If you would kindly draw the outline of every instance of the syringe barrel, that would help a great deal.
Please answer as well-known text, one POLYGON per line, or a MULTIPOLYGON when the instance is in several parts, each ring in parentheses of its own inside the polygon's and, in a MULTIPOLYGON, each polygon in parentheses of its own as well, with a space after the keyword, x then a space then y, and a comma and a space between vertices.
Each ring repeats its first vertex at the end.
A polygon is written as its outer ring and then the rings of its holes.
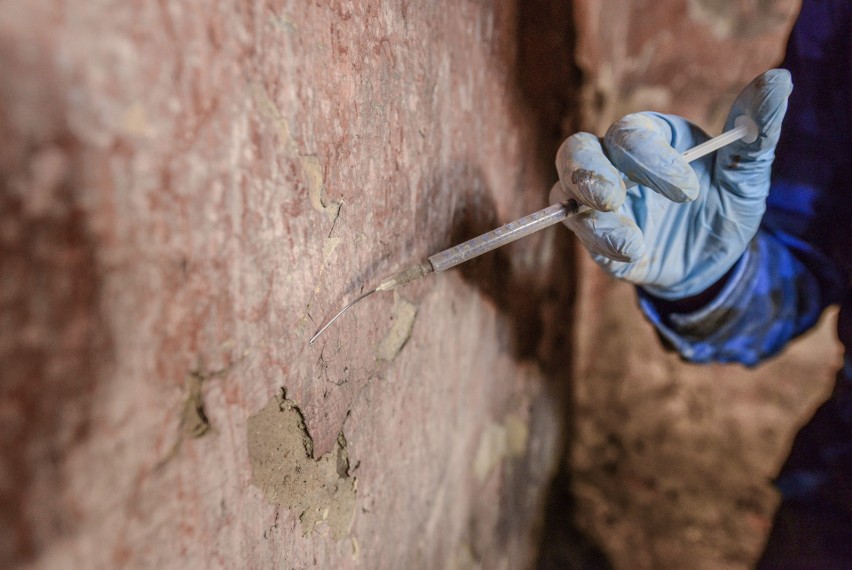
POLYGON ((500 227, 433 255, 427 258, 437 272, 446 270, 485 253, 557 223, 578 212, 580 208, 579 204, 572 199, 565 203, 558 203, 506 224, 500 227))
MULTIPOLYGON (((428 259, 436 272, 444 271, 457 265, 554 224, 576 214, 590 210, 587 206, 581 206, 571 198, 568 202, 555 204, 524 217, 506 224, 498 228, 431 256, 428 259)), ((759 132, 753 120, 744 115, 736 119, 735 128, 683 153, 683 157, 689 162, 742 138, 747 142, 754 142, 759 132)), ((635 186, 636 182, 625 179, 626 188, 635 186)))

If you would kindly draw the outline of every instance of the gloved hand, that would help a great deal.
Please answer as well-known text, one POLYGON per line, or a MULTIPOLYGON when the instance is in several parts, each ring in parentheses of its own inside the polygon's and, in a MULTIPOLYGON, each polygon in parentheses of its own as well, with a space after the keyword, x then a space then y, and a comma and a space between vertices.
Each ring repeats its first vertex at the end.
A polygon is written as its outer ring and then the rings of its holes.
POLYGON ((551 192, 552 203, 572 198, 594 209, 563 222, 576 234, 598 264, 613 275, 639 285, 659 299, 676 300, 694 296, 714 285, 739 259, 756 232, 764 212, 769 187, 771 166, 792 85, 789 71, 776 69, 758 76, 738 96, 727 119, 725 130, 733 128, 735 119, 744 113, 753 119, 759 130, 758 139, 749 145, 740 140, 689 164, 679 155, 710 137, 681 117, 651 113, 630 114, 612 125, 602 142, 590 133, 578 133, 568 138, 559 149, 556 163, 560 179, 551 192), (626 190, 621 173, 640 184, 626 190))

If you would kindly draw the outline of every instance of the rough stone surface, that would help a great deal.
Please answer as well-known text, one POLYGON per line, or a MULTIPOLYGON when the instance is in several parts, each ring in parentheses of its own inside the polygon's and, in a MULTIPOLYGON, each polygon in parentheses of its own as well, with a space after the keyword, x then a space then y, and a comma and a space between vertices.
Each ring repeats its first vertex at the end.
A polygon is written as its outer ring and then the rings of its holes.
POLYGON ((602 133, 613 121, 630 112, 650 110, 683 115, 705 128, 718 131, 724 121, 733 98, 751 78, 780 62, 789 29, 798 10, 800 0, 574 0, 577 31, 576 60, 584 75, 581 116, 584 129, 602 133))
POLYGON ((779 498, 770 482, 785 458, 796 430, 827 396, 837 368, 842 362, 842 352, 834 336, 835 314, 828 314, 817 330, 790 346, 785 354, 753 370, 731 365, 696 366, 684 363, 674 354, 665 352, 650 325, 642 321, 630 286, 612 283, 588 261, 582 264, 583 276, 577 314, 586 326, 578 330, 575 435, 570 455, 573 493, 576 501, 575 522, 603 550, 614 568, 751 568, 762 548, 779 498))
POLYGON ((572 84, 568 13, 561 2, 464 2, 227 0, 175 2, 5 0, 0 3, 0 519, 0 567, 26 562, 41 568, 440 568, 459 560, 486 567, 524 567, 533 559, 543 497, 561 445, 560 382, 545 370, 565 370, 572 272, 566 234, 552 230, 454 271, 405 287, 404 296, 417 309, 392 360, 376 359, 377 347, 392 328, 393 295, 375 295, 348 313, 312 347, 307 341, 323 319, 376 280, 446 246, 544 205, 557 129, 542 127, 564 114, 572 84), (299 504, 270 504, 252 481, 247 424, 282 388, 301 409, 316 459, 331 453, 344 432, 351 476, 358 480, 353 521, 340 540, 319 531, 302 536, 299 504), (475 455, 494 424, 505 426, 505 450, 482 478, 475 473, 475 455), (529 28, 544 32, 545 44, 522 39, 529 28), (199 370, 226 370, 202 383, 199 370))

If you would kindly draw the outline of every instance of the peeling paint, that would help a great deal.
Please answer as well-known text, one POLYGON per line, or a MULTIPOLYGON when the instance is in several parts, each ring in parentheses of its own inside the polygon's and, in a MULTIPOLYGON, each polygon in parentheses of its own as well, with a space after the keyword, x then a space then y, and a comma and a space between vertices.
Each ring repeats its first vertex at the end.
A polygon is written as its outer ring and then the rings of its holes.
POLYGON ((392 361, 402 349, 411 336, 417 312, 417 307, 403 298, 398 296, 395 300, 392 315, 393 324, 383 339, 379 344, 376 351, 377 358, 381 360, 392 361))
POLYGON ((252 484, 261 489, 268 502, 289 508, 298 513, 304 537, 323 527, 329 528, 335 541, 347 536, 354 515, 356 489, 355 479, 349 476, 349 462, 345 437, 340 433, 335 449, 317 460, 313 459, 313 441, 307 430, 302 414, 294 401, 287 399, 282 389, 282 394, 272 398, 264 408, 248 419, 247 431, 249 455, 252 467, 252 484))

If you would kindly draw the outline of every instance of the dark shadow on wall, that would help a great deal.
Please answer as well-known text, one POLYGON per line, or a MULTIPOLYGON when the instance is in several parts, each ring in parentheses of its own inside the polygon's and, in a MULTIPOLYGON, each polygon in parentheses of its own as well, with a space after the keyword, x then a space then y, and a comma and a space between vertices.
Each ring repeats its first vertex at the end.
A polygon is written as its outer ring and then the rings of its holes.
MULTIPOLYGON (((572 425, 571 349, 572 319, 576 282, 571 234, 554 228, 466 262, 456 269, 465 281, 474 286, 500 310, 506 322, 507 337, 501 340, 501 349, 512 354, 518 361, 535 361, 544 374, 550 394, 558 406, 563 420, 559 468, 547 493, 544 525, 540 530, 539 558, 536 567, 542 569, 605 569, 611 567, 605 556, 574 524, 574 502, 571 493, 571 473, 567 461, 572 425), (520 271, 512 263, 521 248, 538 249, 551 239, 552 256, 543 272, 520 271)), ((481 174, 473 166, 459 167, 465 171, 451 173, 454 181, 465 181, 463 199, 457 211, 450 243, 458 243, 487 231, 506 221, 497 219, 495 204, 490 198, 481 174)), ((514 518, 516 513, 530 511, 523 492, 508 492, 501 495, 500 521, 498 528, 503 543, 507 543, 518 530, 519 522, 514 518)), ((506 474, 513 481, 504 481, 504 488, 510 490, 525 489, 524 484, 536 478, 521 465, 517 470, 506 474)))
POLYGON ((75 203, 74 193, 76 146, 71 140, 27 141, 25 135, 3 128, 10 124, 0 101, 0 127, 5 133, 6 152, 0 165, 0 568, 10 568, 33 559, 51 539, 75 531, 79 516, 65 488, 66 459, 76 446, 88 439, 96 388, 105 366, 111 361, 112 346, 99 312, 100 276, 93 237, 89 234, 84 213, 75 203))
MULTIPOLYGON (((567 231, 558 232, 549 279, 550 296, 558 301, 544 306, 558 316, 544 319, 552 326, 545 334, 539 356, 552 395, 560 405, 563 420, 562 449, 558 470, 547 495, 543 527, 540 536, 539 557, 536 565, 540 570, 603 569, 612 567, 602 550, 576 526, 574 514, 576 506, 572 491, 572 473, 569 462, 573 433, 574 404, 572 371, 575 301, 578 276, 573 236, 567 231)), ((563 139, 578 130, 582 73, 575 61, 576 32, 572 3, 562 0, 527 0, 518 3, 517 52, 517 86, 524 105, 537 115, 537 154, 546 172, 551 172, 553 182, 558 178, 553 161, 563 139)))
MULTIPOLYGON (((541 569, 602 569, 612 567, 605 555, 575 524, 575 503, 572 493, 571 471, 569 462, 574 415, 572 367, 575 299, 578 279, 573 237, 567 230, 558 233, 549 280, 550 296, 558 301, 545 306, 559 316, 544 319, 551 325, 544 336, 539 355, 552 395, 560 405, 563 419, 562 450, 559 467, 548 492, 537 565, 541 569)), ((580 88, 584 77, 575 60, 576 29, 573 14, 573 3, 562 0, 530 0, 518 2, 517 46, 517 87, 525 106, 537 115, 537 153, 545 171, 552 173, 552 181, 556 181, 554 158, 563 139, 578 130, 580 107, 580 88)))
MULTIPOLYGON (((560 226, 526 238, 465 263, 457 268, 464 280, 475 287, 493 302, 506 320, 506 338, 501 340, 501 348, 518 360, 535 362, 545 375, 550 396, 559 408, 563 420, 558 471, 550 484, 543 526, 540 530, 537 569, 602 569, 612 567, 602 551, 577 528, 574 522, 575 503, 571 494, 571 473, 568 461, 572 438, 573 418, 572 357, 573 319, 577 282, 574 237, 560 226), (534 263, 535 270, 516 261, 521 258, 530 258, 537 251, 550 251, 549 258, 534 263)), ((546 179, 556 182, 554 156, 563 139, 577 129, 581 73, 574 60, 575 28, 571 1, 563 0, 519 0, 515 5, 515 52, 503 54, 507 68, 515 72, 509 78, 514 84, 516 120, 532 126, 536 163, 518 167, 533 168, 546 179)), ((444 175, 461 187, 449 243, 435 244, 438 249, 470 239, 509 221, 498 217, 483 175, 475 165, 459 164, 455 170, 444 175)), ((519 523, 512 518, 519 512, 529 512, 520 504, 525 498, 503 492, 498 530, 506 540, 519 523)), ((541 198, 530 206, 530 211, 544 206, 549 187, 540 189, 541 198)), ((520 471, 510 477, 530 480, 530 474, 520 471)), ((512 482, 503 482, 506 489, 514 488, 512 482)))

